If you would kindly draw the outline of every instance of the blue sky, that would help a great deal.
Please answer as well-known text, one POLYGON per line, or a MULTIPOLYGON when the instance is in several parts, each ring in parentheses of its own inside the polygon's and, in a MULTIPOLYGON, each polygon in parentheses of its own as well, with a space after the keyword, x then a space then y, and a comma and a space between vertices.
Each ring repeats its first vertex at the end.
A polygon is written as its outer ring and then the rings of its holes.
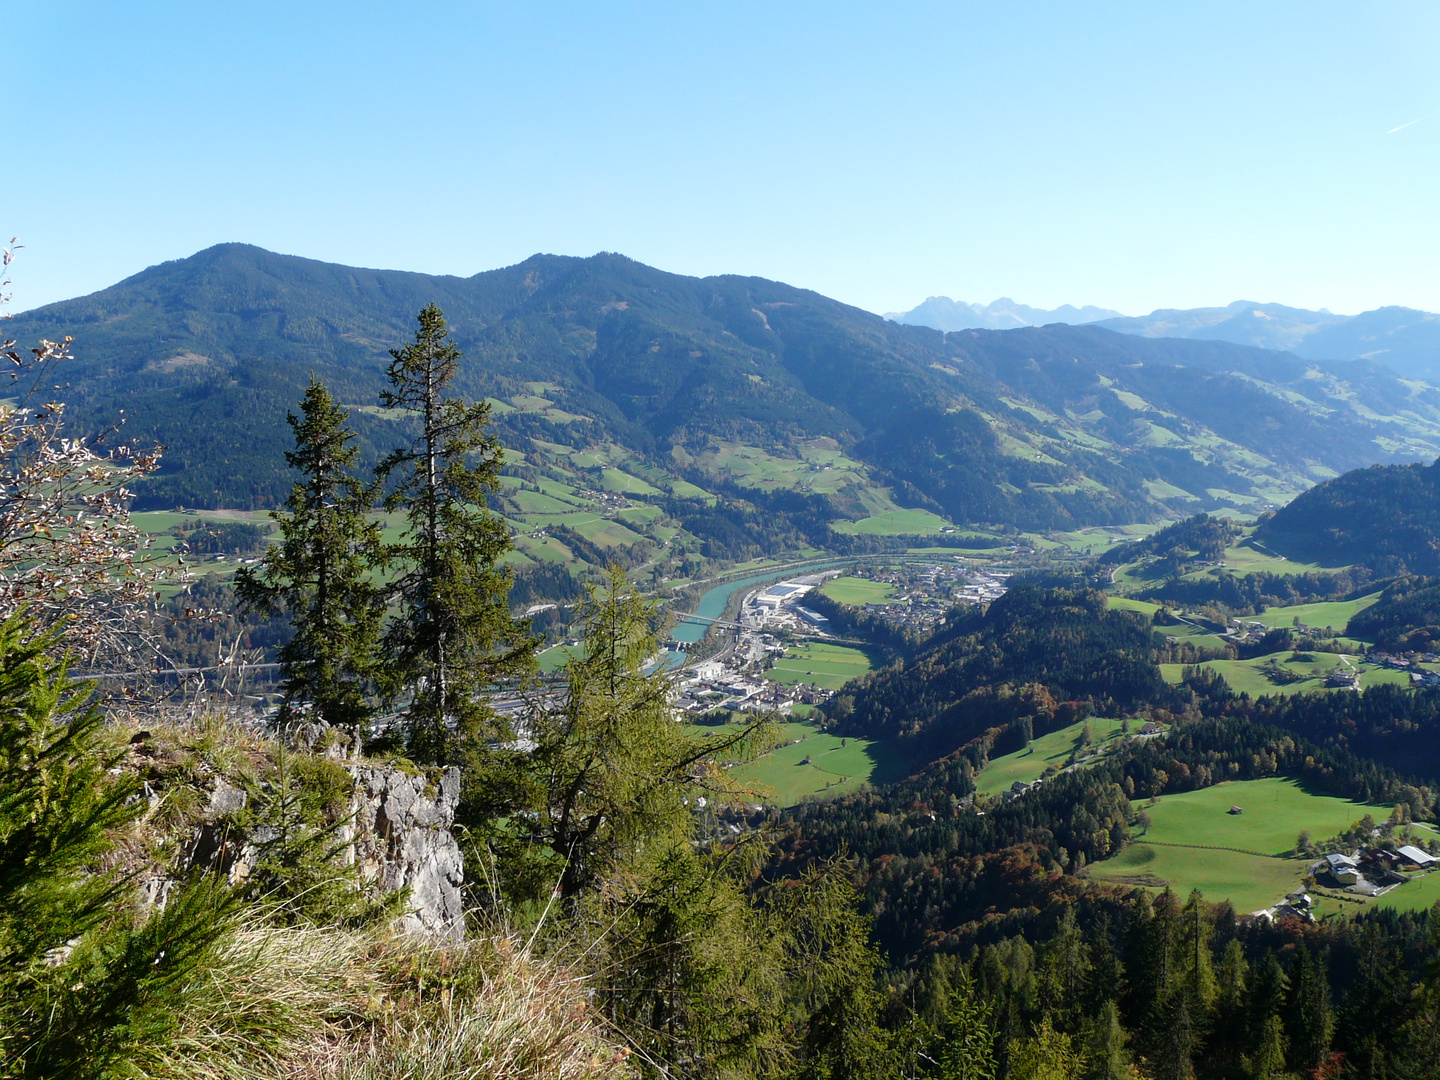
POLYGON ((785 280, 879 312, 910 307, 932 293, 984 303, 1002 295, 1039 306, 1094 303, 1132 313, 1250 299, 1351 312, 1391 303, 1440 311, 1440 12, 1434 3, 1139 4, 803 3, 267 3, 240 4, 11 0, 0 13, 10 70, 5 95, 7 161, 0 230, 27 244, 12 272, 15 310, 95 290, 152 264, 231 239, 330 261, 465 275, 516 262, 537 251, 582 255, 610 249, 678 273, 748 273, 785 280))

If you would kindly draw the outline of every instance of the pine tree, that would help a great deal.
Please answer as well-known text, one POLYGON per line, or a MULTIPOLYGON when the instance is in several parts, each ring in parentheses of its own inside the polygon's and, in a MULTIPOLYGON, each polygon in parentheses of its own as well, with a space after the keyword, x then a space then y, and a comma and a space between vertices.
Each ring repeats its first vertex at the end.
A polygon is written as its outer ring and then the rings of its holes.
POLYGON ((1091 1025, 1086 1043, 1086 1080, 1131 1080, 1135 1074, 1131 1065, 1131 1059, 1127 1046, 1127 1036, 1120 1022, 1119 1011, 1114 1001, 1105 1001, 1091 1025))
POLYGON ((939 1066, 938 1075, 943 1080, 993 1080, 996 1074, 995 1033, 990 1023, 990 1007, 978 999, 974 983, 968 972, 963 972, 952 988, 936 1058, 939 1066))
POLYGON ((1257 1080, 1275 1080, 1284 1075, 1287 1047, 1283 1023, 1279 1015, 1271 1014, 1260 1023, 1258 1044, 1254 1053, 1247 1060, 1251 1075, 1257 1080))
POLYGON ((1047 1021, 1043 1021, 1032 1036, 1013 1045, 1010 1050, 1007 1076, 1012 1080, 1073 1080, 1079 1073, 1081 1063, 1068 1035, 1053 1030, 1047 1021))
POLYGON ((387 550, 387 560, 401 569, 392 589, 400 610, 385 634, 391 691, 413 690, 409 727, 411 755, 432 762, 455 759, 458 745, 475 754, 480 740, 506 740, 512 735, 500 718, 476 699, 480 688, 526 674, 532 668, 535 639, 510 615, 506 601, 510 580, 498 562, 511 545, 505 521, 487 510, 486 498, 498 489, 502 447, 488 430, 489 403, 468 404, 447 394, 461 357, 439 308, 432 304, 421 312, 414 342, 393 351, 381 404, 414 414, 419 422, 418 436, 386 457, 376 471, 380 479, 393 484, 385 506, 405 513, 406 536, 387 550))
POLYGON ((349 473, 358 458, 344 408, 335 402, 324 385, 312 378, 301 404, 301 415, 286 417, 295 435, 295 451, 284 454, 288 464, 302 474, 286 502, 286 511, 273 515, 280 525, 281 542, 268 550, 258 571, 243 568, 236 576, 237 596, 251 609, 288 613, 294 631, 290 641, 281 649, 285 697, 281 713, 282 723, 305 715, 353 729, 357 751, 361 726, 370 712, 365 693, 375 673, 380 607, 369 563, 380 547, 380 533, 370 514, 374 493, 349 473))
POLYGON ((1155 1080, 1190 1080, 1192 1073, 1192 1058, 1195 1042, 1187 996, 1182 988, 1171 992, 1161 1012, 1165 1023, 1158 1036, 1154 1065, 1155 1080))
POLYGON ((1185 991, 1188 995, 1192 1020, 1200 1021, 1208 1015, 1216 997, 1216 986, 1211 949, 1213 928, 1201 893, 1197 888, 1191 894, 1183 910, 1180 931, 1183 942, 1183 950, 1180 960, 1182 966, 1185 991))

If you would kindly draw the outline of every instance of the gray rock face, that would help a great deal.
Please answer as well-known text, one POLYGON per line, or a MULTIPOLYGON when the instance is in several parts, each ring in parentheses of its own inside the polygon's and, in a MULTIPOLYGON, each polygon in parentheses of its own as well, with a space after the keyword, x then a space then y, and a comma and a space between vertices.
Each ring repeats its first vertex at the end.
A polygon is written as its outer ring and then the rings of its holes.
POLYGON ((424 775, 409 775, 396 768, 350 767, 356 779, 354 819, 351 824, 354 857, 359 863, 362 877, 385 893, 409 887, 408 912, 398 921, 403 929, 459 941, 464 935, 464 916, 460 890, 463 879, 463 858, 451 830, 460 793, 460 771, 456 768, 445 769, 437 786, 424 775))
MULTIPOLYGON (((409 888, 405 912, 396 921, 398 930, 456 941, 464 939, 464 914, 460 888, 463 882, 463 857, 451 830, 460 793, 460 770, 452 767, 440 774, 438 784, 427 774, 413 774, 395 767, 346 766, 356 781, 347 823, 338 836, 347 842, 347 863, 358 864, 361 880, 379 895, 409 888)), ((187 863, 226 874, 232 884, 247 878, 259 859, 260 845, 273 837, 274 829, 259 825, 247 835, 230 817, 246 804, 245 793, 218 777, 189 847, 187 863)), ((142 895, 162 905, 174 882, 169 877, 143 882, 142 895)))

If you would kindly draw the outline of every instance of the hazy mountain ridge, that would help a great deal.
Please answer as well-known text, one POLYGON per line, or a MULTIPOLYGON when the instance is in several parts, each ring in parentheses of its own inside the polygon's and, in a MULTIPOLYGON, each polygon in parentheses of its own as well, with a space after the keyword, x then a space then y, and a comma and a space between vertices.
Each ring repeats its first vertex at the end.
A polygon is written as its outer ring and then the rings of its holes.
POLYGON ((900 323, 926 326, 945 331, 968 329, 1006 329, 1062 323, 1076 325, 1120 317, 1120 312, 1089 305, 1078 308, 1068 304, 1053 310, 1044 310, 1017 303, 1009 298, 1001 298, 987 305, 956 301, 944 296, 932 296, 909 312, 887 313, 885 318, 900 323))
MULTIPOLYGON (((1042 528, 1134 520, 1223 507, 1252 511, 1284 501, 1317 480, 1375 461, 1406 461, 1440 456, 1440 391, 1402 381, 1375 364, 1321 365, 1283 354, 1218 342, 1140 338, 1093 326, 946 333, 893 322, 791 285, 747 277, 687 278, 606 253, 585 259, 544 255, 468 278, 349 268, 231 243, 149 269, 97 294, 21 314, 7 330, 21 341, 72 334, 77 338, 65 396, 79 421, 97 425, 125 409, 131 438, 167 443, 166 469, 142 497, 146 505, 269 506, 288 492, 286 417, 313 372, 352 407, 373 406, 389 349, 411 336, 416 311, 432 299, 443 307, 467 358, 456 388, 501 402, 495 421, 510 445, 523 450, 535 439, 573 446, 609 439, 671 469, 702 459, 718 444, 745 444, 792 456, 805 440, 832 439, 903 505, 933 508, 958 521, 986 521, 1042 528)), ((388 448, 392 421, 372 410, 354 415, 367 456, 388 448)), ((866 511, 841 491, 833 497, 852 516, 866 511)))
POLYGON ((908 312, 887 314, 892 321, 950 331, 974 327, 1005 328, 1053 323, 1094 324, 1123 333, 1152 338, 1162 337, 1221 341, 1293 353, 1303 358, 1323 361, 1372 360, 1405 377, 1440 382, 1440 315, 1392 305, 1351 316, 1241 300, 1224 307, 1185 309, 1158 309, 1145 316, 1128 317, 1096 307, 1075 308, 1069 305, 1047 312, 1003 299, 987 306, 955 302, 943 297, 932 297, 908 312))

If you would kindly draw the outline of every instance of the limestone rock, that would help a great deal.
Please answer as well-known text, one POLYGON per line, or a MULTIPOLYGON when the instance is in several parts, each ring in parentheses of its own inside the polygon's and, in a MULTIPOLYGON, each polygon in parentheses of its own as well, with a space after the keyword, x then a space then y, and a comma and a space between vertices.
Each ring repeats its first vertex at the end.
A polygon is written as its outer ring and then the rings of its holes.
POLYGON ((456 768, 445 769, 436 785, 424 774, 413 775, 396 768, 349 767, 356 781, 354 817, 351 824, 353 847, 363 877, 385 893, 409 887, 409 910, 399 921, 404 929, 459 941, 464 935, 464 916, 460 890, 463 879, 463 857, 451 830, 460 792, 460 771, 456 768))

